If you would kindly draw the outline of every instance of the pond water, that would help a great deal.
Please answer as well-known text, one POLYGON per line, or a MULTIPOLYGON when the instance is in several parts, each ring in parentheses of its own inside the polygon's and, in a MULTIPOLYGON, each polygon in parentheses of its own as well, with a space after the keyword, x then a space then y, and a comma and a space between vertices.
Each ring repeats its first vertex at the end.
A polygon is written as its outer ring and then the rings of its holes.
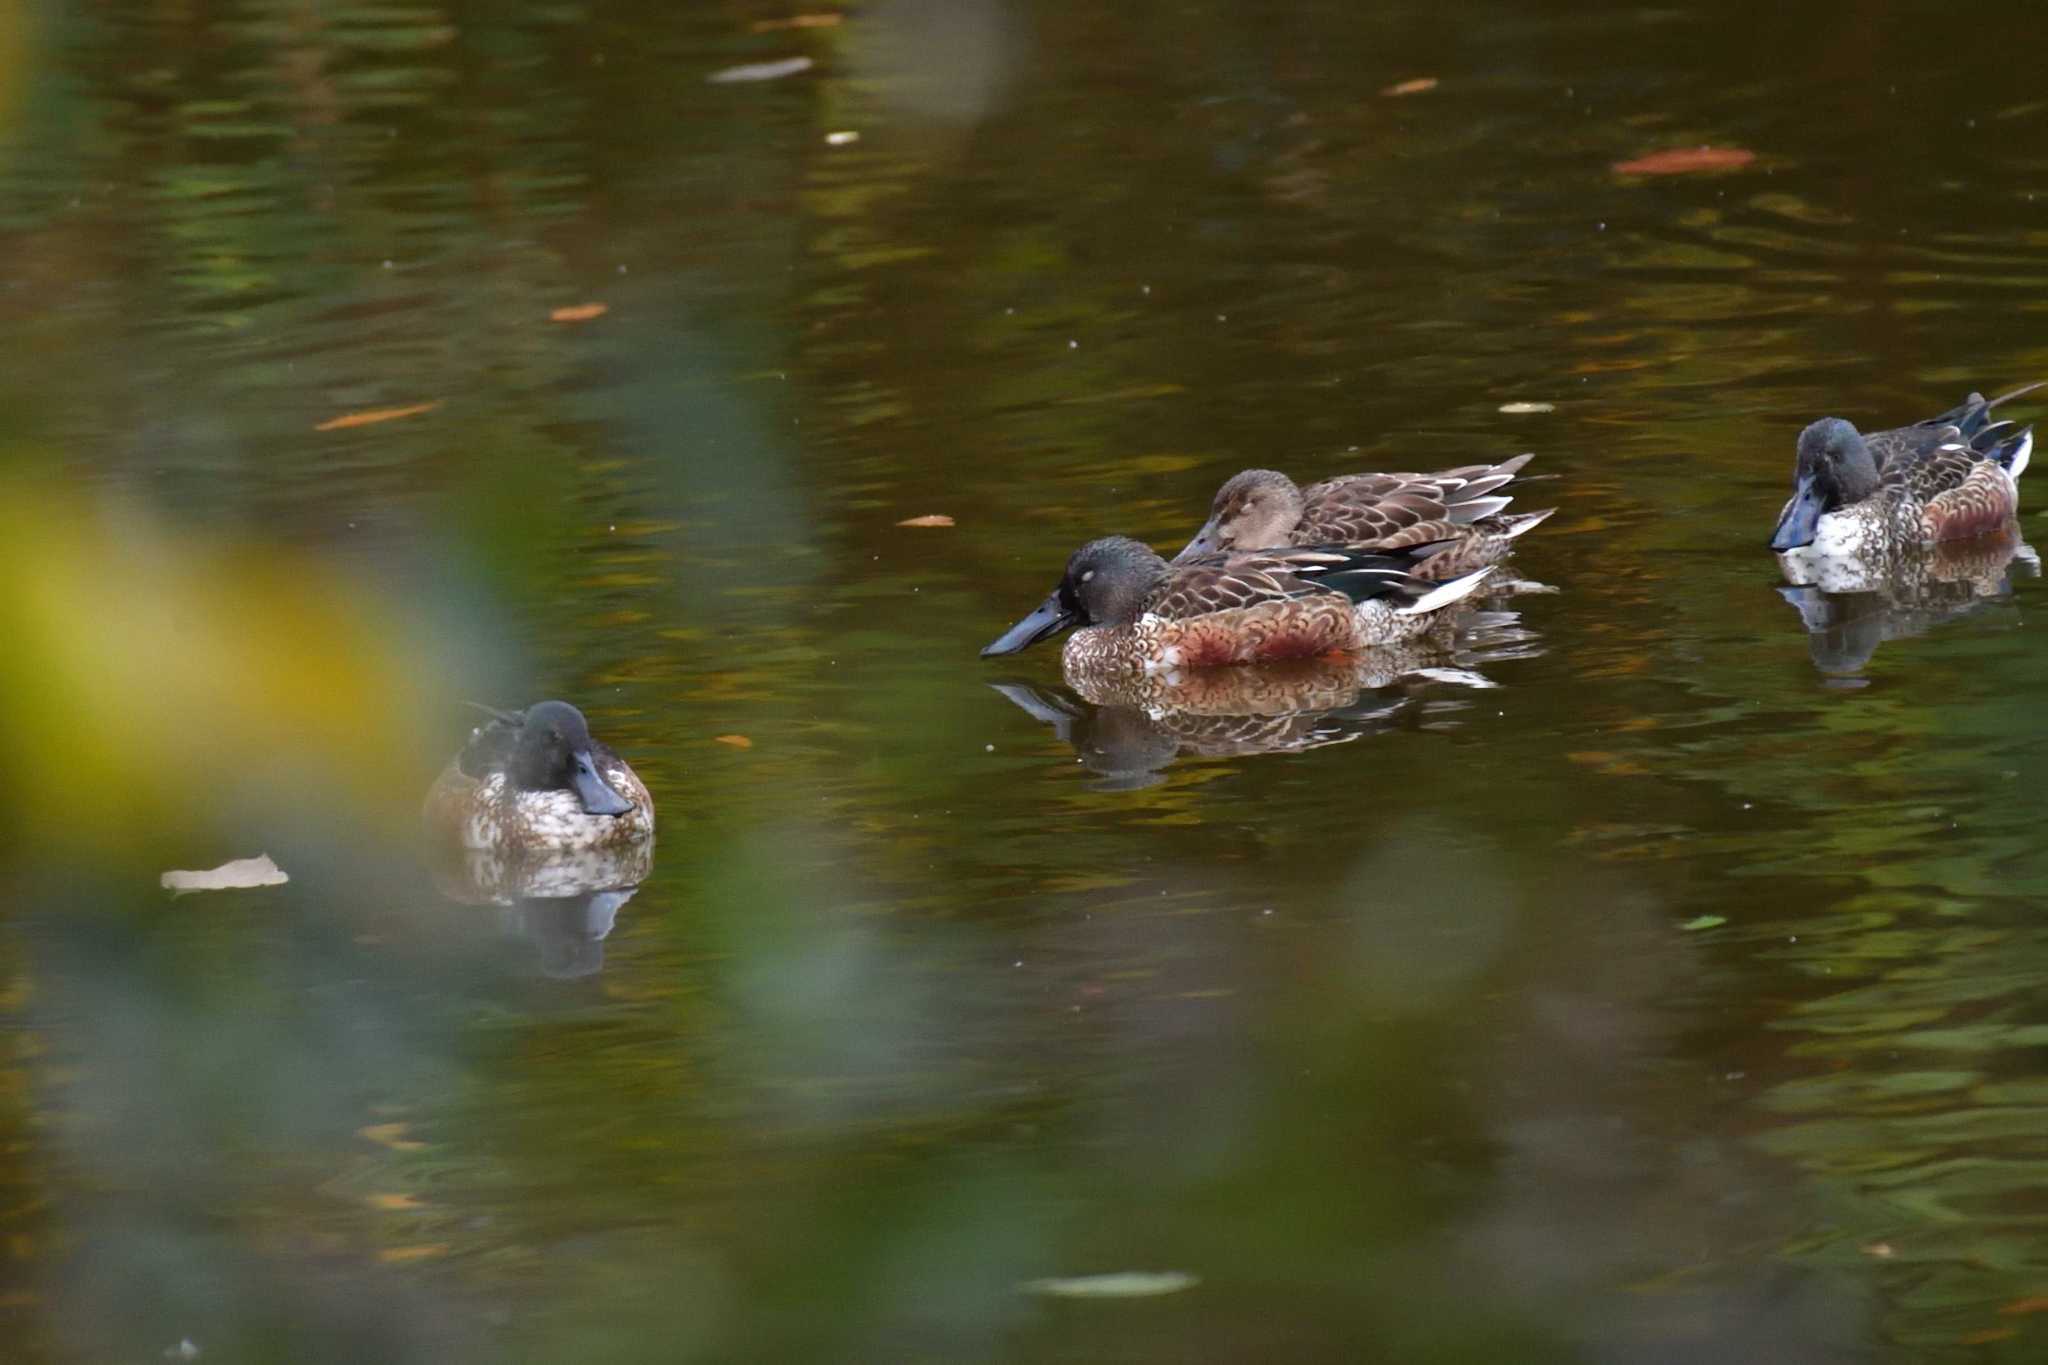
POLYGON ((851 9, 585 0, 499 5, 31 0, 0 15, 0 407, 8 910, 0 921, 0 1329, 21 1361, 1331 1360, 1610 1361, 2037 1360, 2048 1346, 2048 791, 2041 782, 2048 651, 2032 575, 1921 613, 1789 599, 1765 546, 1806 420, 1890 426, 2048 375, 2048 107, 2006 63, 2040 32, 2033 5, 1423 4, 885 0, 851 9), (1471 671, 1369 691, 1311 743, 1254 755, 1190 746, 1063 690, 1054 648, 983 662, 975 650, 1042 597, 1076 544, 1114 531, 1177 547, 1232 471, 1436 467, 1536 451, 1520 507, 1562 509, 1521 543, 1528 594, 1471 671), (651 786, 662 822, 651 875, 627 896, 483 906, 440 895, 413 839, 421 793, 473 724, 462 698, 509 705, 570 698, 651 786), (287 885, 169 898, 157 874, 263 852, 287 885), (1703 143, 1757 154, 1721 172, 1624 176, 1614 163, 1703 143))

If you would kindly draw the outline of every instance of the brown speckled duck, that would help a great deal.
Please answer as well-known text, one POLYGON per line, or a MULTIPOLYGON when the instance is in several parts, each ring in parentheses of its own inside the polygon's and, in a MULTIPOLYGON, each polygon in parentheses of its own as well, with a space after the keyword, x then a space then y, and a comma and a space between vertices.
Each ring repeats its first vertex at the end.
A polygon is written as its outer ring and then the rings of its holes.
POLYGON ((429 828, 466 848, 524 854, 609 848, 651 838, 654 826, 653 805, 646 786, 623 759, 591 735, 582 712, 562 701, 543 701, 521 712, 490 710, 490 720, 473 730, 468 743, 447 765, 427 796, 424 813, 429 828))
POLYGON ((1555 509, 1523 514, 1503 514, 1512 497, 1500 493, 1534 456, 1526 453, 1496 464, 1476 464, 1429 473, 1392 472, 1343 475, 1301 488, 1283 473, 1264 469, 1245 470, 1225 482, 1215 496, 1208 520, 1175 559, 1180 563, 1212 553, 1275 546, 1342 545, 1365 550, 1392 551, 1433 542, 1441 549, 1416 567, 1419 578, 1444 582, 1502 560, 1517 538, 1545 520, 1555 509))

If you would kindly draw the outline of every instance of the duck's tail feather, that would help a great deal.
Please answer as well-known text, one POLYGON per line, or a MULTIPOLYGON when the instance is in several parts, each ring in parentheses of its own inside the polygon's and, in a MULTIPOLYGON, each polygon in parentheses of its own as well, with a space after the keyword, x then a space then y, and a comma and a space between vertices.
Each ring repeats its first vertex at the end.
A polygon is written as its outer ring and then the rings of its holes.
POLYGON ((1500 534, 1511 540, 1532 530, 1553 515, 1558 509, 1554 507, 1532 512, 1508 515, 1500 518, 1501 528, 1500 534))
POLYGON ((1445 504, 1449 522, 1458 525, 1467 525, 1498 513, 1507 507, 1513 500, 1509 495, 1471 498, 1445 504))
POLYGON ((1512 501, 1511 496, 1489 496, 1514 480, 1524 466, 1535 457, 1531 451, 1486 468, 1451 492, 1445 501, 1453 522, 1467 523, 1498 512, 1512 501))
POLYGON ((2015 481, 2023 474, 2029 465, 2033 441, 2031 425, 2021 429, 2018 435, 2001 448, 2000 461, 2015 481))
POLYGON ((1396 610, 1399 615, 1420 615, 1439 610, 1465 598, 1475 591, 1494 570, 1489 565, 1474 572, 1438 585, 1396 610))

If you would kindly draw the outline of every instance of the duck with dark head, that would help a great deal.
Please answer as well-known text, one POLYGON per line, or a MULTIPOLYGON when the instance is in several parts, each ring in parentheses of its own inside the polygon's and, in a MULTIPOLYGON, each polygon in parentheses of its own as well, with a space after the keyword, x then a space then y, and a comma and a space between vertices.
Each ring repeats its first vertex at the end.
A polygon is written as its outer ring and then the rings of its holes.
POLYGON ((2018 481, 2028 465, 2032 443, 2031 428, 1990 419, 1998 406, 2042 386, 2036 383, 1989 400, 1974 392, 1952 410, 1908 426, 1864 434, 1840 418, 1821 418, 1804 428, 1797 443, 1794 492, 1782 509, 1769 543, 1796 581, 1811 581, 1821 561, 1879 566, 1920 547, 2001 531, 2018 509, 2018 481))
POLYGON ((591 734, 582 712, 564 701, 544 701, 519 712, 483 708, 490 718, 472 731, 468 744, 447 765, 429 793, 424 811, 429 828, 470 848, 532 854, 606 848, 651 838, 654 826, 653 802, 643 782, 626 762, 591 734))
POLYGON ((1416 572, 1442 545, 1424 545, 1384 554, 1333 546, 1282 548, 1206 556, 1170 564, 1141 542, 1116 535, 1089 543, 1072 554, 1060 582, 1042 604, 981 650, 983 658, 1011 654, 1075 627, 1061 654, 1069 673, 1130 673, 1156 678, 1184 669, 1317 657, 1410 640, 1450 624, 1452 607, 1470 595, 1492 570, 1482 568, 1439 585, 1416 572))

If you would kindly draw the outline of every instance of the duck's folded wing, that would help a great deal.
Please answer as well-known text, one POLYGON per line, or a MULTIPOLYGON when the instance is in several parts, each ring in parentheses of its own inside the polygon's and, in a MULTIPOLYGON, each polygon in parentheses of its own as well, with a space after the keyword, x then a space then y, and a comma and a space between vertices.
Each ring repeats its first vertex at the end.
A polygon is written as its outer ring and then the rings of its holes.
POLYGON ((1186 620, 1210 614, 1332 592, 1315 580, 1319 574, 1348 567, 1360 557, 1335 548, 1306 547, 1292 550, 1267 550, 1208 556, 1175 567, 1147 598, 1143 611, 1170 620, 1186 620))
POLYGON ((1977 466, 1984 463, 1983 457, 1966 443, 1955 427, 1936 429, 1947 434, 1947 440, 1932 440, 1899 447, 1880 464, 1880 476, 1885 485, 1905 490, 1914 500, 1924 505, 1946 492, 1962 487, 1977 466))

